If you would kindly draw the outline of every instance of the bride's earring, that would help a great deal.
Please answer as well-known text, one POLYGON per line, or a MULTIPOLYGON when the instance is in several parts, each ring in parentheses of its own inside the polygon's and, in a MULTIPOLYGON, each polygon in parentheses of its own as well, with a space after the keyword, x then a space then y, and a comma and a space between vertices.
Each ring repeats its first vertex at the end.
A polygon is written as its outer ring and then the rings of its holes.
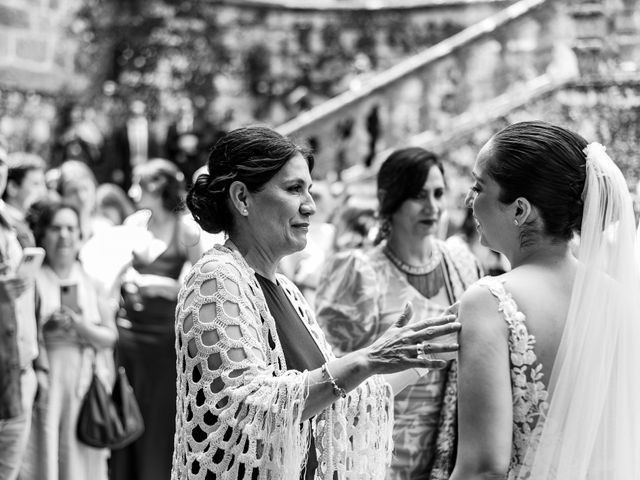
POLYGON ((515 226, 519 226, 519 223, 517 219, 513 219, 515 220, 513 222, 515 226))

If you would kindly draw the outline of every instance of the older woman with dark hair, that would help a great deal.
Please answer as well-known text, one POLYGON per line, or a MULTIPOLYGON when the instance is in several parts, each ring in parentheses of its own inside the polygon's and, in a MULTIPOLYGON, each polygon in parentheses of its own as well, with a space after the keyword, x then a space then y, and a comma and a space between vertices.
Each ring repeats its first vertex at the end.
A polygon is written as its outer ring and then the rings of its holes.
MULTIPOLYGON (((477 262, 464 243, 457 237, 445 242, 438 239, 437 234, 444 210, 446 188, 443 165, 435 154, 421 148, 408 148, 394 151, 381 166, 377 179, 379 205, 380 229, 375 248, 351 250, 336 254, 327 264, 320 278, 316 301, 318 321, 326 333, 328 341, 342 354, 371 345, 393 323, 406 302, 411 301, 415 311, 420 317, 439 315, 458 300, 467 286, 479 278, 480 271, 477 262)), ((387 478, 399 479, 418 478, 446 479, 452 470, 455 451, 456 413, 456 364, 452 361, 446 369, 433 369, 411 386, 395 396, 394 455, 387 478)))
POLYGON ((113 347, 118 337, 112 313, 101 290, 90 278, 77 258, 80 247, 80 215, 75 206, 56 200, 47 199, 36 202, 28 211, 27 220, 34 234, 36 244, 46 251, 44 264, 34 279, 40 302, 38 312, 42 326, 49 362, 49 389, 47 399, 32 428, 31 450, 20 478, 28 479, 91 478, 97 480, 106 480, 109 450, 93 448, 83 444, 77 439, 76 424, 82 400, 90 385, 95 356, 96 371, 107 386, 113 384, 113 347))
POLYGON ((433 319, 419 318, 410 326, 405 325, 412 315, 410 306, 396 315, 396 322, 374 344, 338 359, 333 354, 307 303, 293 283, 275 272, 280 258, 305 248, 308 226, 316 208, 310 192, 313 157, 269 128, 250 127, 233 130, 216 143, 209 157, 209 174, 200 175, 188 195, 187 204, 201 226, 212 234, 224 230, 230 239, 205 254, 190 271, 180 292, 176 315, 178 390, 173 479, 254 478, 294 479, 383 478, 390 455, 393 416, 391 388, 380 375, 420 367, 440 366, 444 361, 421 356, 425 348, 435 351, 455 350, 456 345, 422 343, 459 328, 448 315, 433 319))
POLYGON ((118 351, 119 363, 125 367, 138 401, 145 424, 145 433, 131 445, 113 452, 111 477, 118 480, 146 480, 167 479, 170 475, 173 446, 176 388, 174 314, 183 271, 198 260, 202 253, 199 227, 185 218, 180 210, 184 193, 184 175, 170 162, 163 159, 153 159, 136 167, 133 172, 133 183, 129 192, 139 210, 125 220, 125 225, 138 227, 142 231, 133 242, 133 254, 131 267, 124 275, 121 289, 123 302, 118 320, 120 339, 118 351))

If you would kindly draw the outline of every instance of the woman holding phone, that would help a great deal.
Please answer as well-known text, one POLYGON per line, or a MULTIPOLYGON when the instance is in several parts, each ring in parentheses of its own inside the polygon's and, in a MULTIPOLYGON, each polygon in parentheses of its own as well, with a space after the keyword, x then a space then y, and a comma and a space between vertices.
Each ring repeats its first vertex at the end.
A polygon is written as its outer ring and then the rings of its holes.
POLYGON ((89 388, 94 360, 98 374, 107 386, 113 384, 113 365, 111 348, 116 343, 117 333, 114 320, 108 306, 101 299, 105 298, 91 280, 77 259, 80 246, 80 215, 74 206, 63 202, 47 199, 38 202, 31 207, 27 218, 38 246, 45 250, 44 264, 35 276, 36 288, 40 297, 39 316, 41 320, 50 366, 50 388, 48 398, 32 428, 25 479, 47 480, 91 478, 95 480, 106 480, 108 450, 89 447, 79 442, 76 433, 76 423, 83 397, 89 388))

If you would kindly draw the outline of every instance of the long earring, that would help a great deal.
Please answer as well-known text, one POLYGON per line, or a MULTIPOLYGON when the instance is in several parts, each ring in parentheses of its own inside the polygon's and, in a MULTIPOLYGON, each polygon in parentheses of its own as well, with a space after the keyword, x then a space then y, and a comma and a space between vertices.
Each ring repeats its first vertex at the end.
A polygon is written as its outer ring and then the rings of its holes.
POLYGON ((390 219, 388 217, 384 217, 381 225, 382 235, 383 233, 383 238, 386 239, 390 236, 392 228, 390 219))
POLYGON ((381 220, 377 235, 374 241, 375 246, 381 242, 381 241, 387 239, 390 235, 392 229, 390 220, 387 216, 383 216, 381 220))

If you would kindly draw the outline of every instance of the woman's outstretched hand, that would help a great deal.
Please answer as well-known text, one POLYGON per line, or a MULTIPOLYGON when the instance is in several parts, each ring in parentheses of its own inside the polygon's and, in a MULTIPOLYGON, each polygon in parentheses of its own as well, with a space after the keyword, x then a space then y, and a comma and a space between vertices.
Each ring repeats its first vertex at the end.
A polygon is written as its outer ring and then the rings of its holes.
POLYGON ((413 315, 412 303, 407 303, 403 312, 395 323, 371 345, 367 349, 368 360, 376 373, 381 374, 393 373, 410 368, 443 368, 451 357, 437 358, 441 354, 447 352, 454 352, 458 350, 457 333, 461 327, 460 323, 455 322, 457 309, 455 304, 449 308, 443 315, 409 323, 413 315), (446 339, 439 338, 448 335, 446 339))

